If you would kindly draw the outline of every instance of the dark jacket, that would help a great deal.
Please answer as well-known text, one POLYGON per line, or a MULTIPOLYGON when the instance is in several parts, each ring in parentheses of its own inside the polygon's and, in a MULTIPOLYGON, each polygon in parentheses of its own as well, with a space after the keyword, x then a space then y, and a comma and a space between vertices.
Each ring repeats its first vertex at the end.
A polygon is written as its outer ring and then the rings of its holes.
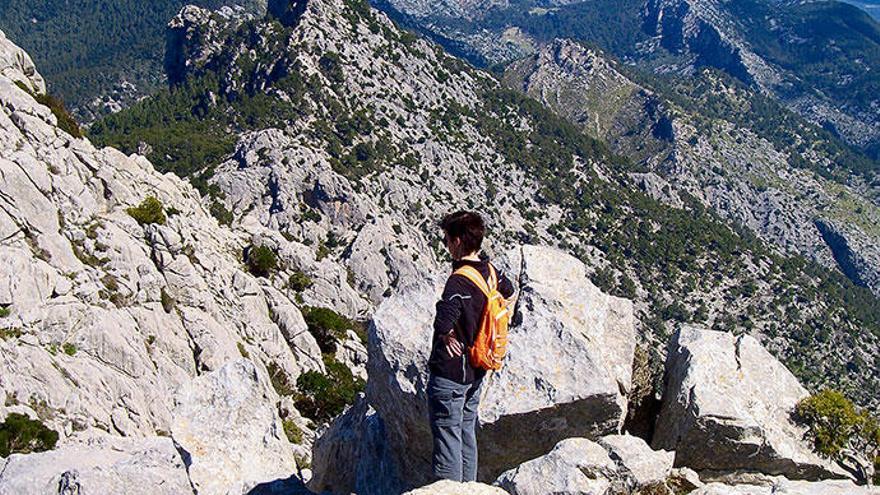
MULTIPOLYGON (((462 384, 472 383, 484 375, 485 371, 471 366, 467 357, 467 348, 473 346, 487 300, 482 291, 466 277, 452 274, 447 281, 441 299, 436 305, 436 313, 429 366, 431 373, 462 384), (452 357, 447 351, 441 337, 450 331, 454 331, 457 338, 466 348, 462 356, 452 357)), ((460 260, 453 262, 453 272, 465 264, 475 267, 486 280, 489 275, 489 260, 473 261, 460 260)), ((498 290, 506 299, 514 294, 514 287, 510 280, 496 268, 498 279, 498 290)))

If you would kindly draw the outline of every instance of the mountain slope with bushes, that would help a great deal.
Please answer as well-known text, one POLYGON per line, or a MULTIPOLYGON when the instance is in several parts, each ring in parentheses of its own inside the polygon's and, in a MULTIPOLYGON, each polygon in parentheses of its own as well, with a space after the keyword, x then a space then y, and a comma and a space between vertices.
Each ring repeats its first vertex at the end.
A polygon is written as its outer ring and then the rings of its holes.
POLYGON ((396 27, 386 16, 355 0, 314 0, 301 4, 272 3, 268 18, 226 25, 207 11, 184 10, 170 26, 180 31, 178 52, 199 55, 182 59, 187 79, 130 109, 94 124, 93 139, 129 152, 143 151, 163 170, 176 172, 192 179, 217 217, 233 225, 262 225, 280 233, 275 246, 299 243, 301 268, 308 276, 332 266, 339 267, 338 285, 361 295, 357 299, 313 287, 300 293, 304 305, 330 305, 349 317, 365 316, 394 289, 436 267, 445 259, 433 220, 451 209, 470 208, 485 212, 491 225, 488 252, 523 241, 556 245, 585 261, 599 287, 635 300, 642 338, 651 349, 684 322, 697 322, 720 329, 757 335, 811 387, 832 383, 866 405, 876 406, 878 379, 878 304, 874 296, 837 273, 798 256, 781 255, 747 230, 734 230, 692 196, 680 195, 681 207, 673 208, 639 191, 629 175, 639 167, 529 98, 505 87, 493 77, 445 54, 440 48, 396 27))

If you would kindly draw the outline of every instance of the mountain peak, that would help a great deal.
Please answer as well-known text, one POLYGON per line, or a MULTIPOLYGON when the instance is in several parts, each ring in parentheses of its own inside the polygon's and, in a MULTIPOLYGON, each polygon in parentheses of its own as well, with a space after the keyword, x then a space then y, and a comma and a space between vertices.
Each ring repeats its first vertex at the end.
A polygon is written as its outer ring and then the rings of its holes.
POLYGON ((30 91, 38 93, 46 93, 46 85, 44 80, 37 70, 29 54, 8 39, 3 31, 0 31, 0 74, 14 82, 19 82, 26 85, 30 91))

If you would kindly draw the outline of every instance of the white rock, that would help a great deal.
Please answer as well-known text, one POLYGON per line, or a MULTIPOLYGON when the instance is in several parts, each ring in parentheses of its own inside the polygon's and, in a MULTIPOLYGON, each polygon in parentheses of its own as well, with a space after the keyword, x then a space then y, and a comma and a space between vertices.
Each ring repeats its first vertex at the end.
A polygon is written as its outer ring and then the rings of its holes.
POLYGON ((28 454, 14 454, 8 458, 0 474, 0 495, 40 495, 49 493, 86 494, 177 495, 192 492, 183 461, 169 438, 156 437, 141 439, 126 439, 95 432, 91 432, 76 441, 47 452, 28 454))
POLYGON ((286 439, 277 411, 273 407, 273 394, 252 361, 241 359, 231 362, 214 372, 195 379, 181 388, 176 395, 174 416, 171 431, 175 444, 183 455, 192 484, 200 495, 242 494, 259 484, 288 478, 297 469, 292 447, 286 439))
POLYGON ((405 493, 404 495, 503 495, 506 493, 499 488, 474 482, 462 483, 447 480, 443 480, 431 484, 405 493))
MULTIPOLYGON (((631 302, 603 294, 588 281, 583 263, 554 249, 526 246, 510 255, 508 276, 524 284, 519 305, 523 323, 511 329, 509 353, 503 370, 490 376, 480 410, 481 427, 478 432, 481 479, 493 479, 502 471, 548 451, 558 441, 571 436, 599 436, 619 431, 627 407, 623 392, 629 389, 635 336, 631 302)), ((367 398, 385 422, 391 447, 398 456, 401 475, 409 486, 425 483, 424 475, 430 471, 430 438, 425 391, 434 308, 442 279, 435 284, 410 286, 385 301, 376 312, 370 332, 367 398)))
POLYGON ((807 396, 807 392, 790 372, 753 338, 686 326, 676 333, 669 346, 666 368, 667 384, 662 407, 653 440, 653 447, 676 451, 675 466, 684 466, 697 470, 742 470, 785 475, 792 478, 808 478, 844 477, 842 473, 815 455, 803 438, 805 430, 792 423, 790 416, 797 402, 807 396))

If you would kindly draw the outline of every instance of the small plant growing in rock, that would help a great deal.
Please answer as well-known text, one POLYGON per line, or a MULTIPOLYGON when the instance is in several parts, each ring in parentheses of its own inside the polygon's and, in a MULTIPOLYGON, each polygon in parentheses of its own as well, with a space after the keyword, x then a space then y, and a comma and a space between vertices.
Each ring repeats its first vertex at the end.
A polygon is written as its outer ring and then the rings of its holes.
POLYGON ((7 306, 0 306, 0 318, 3 318, 8 317, 11 313, 11 308, 7 306))
POLYGON ((315 371, 310 371, 302 374, 297 380, 298 393, 295 399, 296 408, 305 416, 316 421, 328 421, 342 412, 346 406, 353 403, 358 394, 364 390, 365 384, 363 380, 354 376, 351 371, 346 365, 335 360, 331 355, 324 354, 324 362, 327 371, 326 375, 315 371))
POLYGON ((40 421, 31 419, 25 415, 11 412, 0 426, 0 457, 7 457, 13 453, 26 453, 41 452, 54 449, 59 437, 58 433, 48 428, 40 421))
POLYGON ((130 207, 125 211, 141 225, 155 224, 164 225, 166 222, 166 217, 162 203, 154 196, 148 196, 136 207, 130 207))
POLYGON ((303 315, 310 332, 316 340, 322 352, 331 354, 335 353, 338 341, 345 337, 346 331, 355 327, 354 322, 330 309, 321 307, 307 307, 302 308, 303 315))
POLYGON ((244 358, 249 360, 250 356, 243 343, 238 341, 237 345, 240 355, 244 358))
POLYGON ((168 294, 163 286, 160 291, 160 300, 164 311, 169 314, 173 311, 175 306, 175 302, 173 298, 168 294))
POLYGON ((269 375, 271 383, 276 392, 281 396, 289 396, 294 395, 295 391, 294 386, 290 383, 284 370, 273 361, 266 365, 269 375))
POLYGON ((855 462, 857 469, 867 470, 871 463, 876 465, 878 456, 880 456, 880 423, 866 411, 861 411, 839 391, 827 389, 801 400, 797 405, 794 414, 795 419, 808 427, 807 437, 813 442, 816 452, 825 457, 844 462, 855 462))
POLYGON ((261 277, 267 277, 273 272, 278 269, 278 258, 274 251, 269 247, 260 245, 261 246, 252 246, 247 251, 246 258, 248 269, 253 275, 261 277))
POLYGON ((297 269, 293 274, 291 274, 288 280, 288 287, 295 292, 301 292, 308 288, 312 286, 313 282, 311 278, 302 271, 297 269))
POLYGON ((65 343, 62 345, 62 349, 64 353, 70 356, 74 356, 77 352, 77 349, 75 345, 71 343, 65 343))
POLYGON ((285 434, 290 442, 298 445, 302 443, 303 439, 303 431, 292 419, 288 418, 289 419, 284 419, 282 423, 285 434))

